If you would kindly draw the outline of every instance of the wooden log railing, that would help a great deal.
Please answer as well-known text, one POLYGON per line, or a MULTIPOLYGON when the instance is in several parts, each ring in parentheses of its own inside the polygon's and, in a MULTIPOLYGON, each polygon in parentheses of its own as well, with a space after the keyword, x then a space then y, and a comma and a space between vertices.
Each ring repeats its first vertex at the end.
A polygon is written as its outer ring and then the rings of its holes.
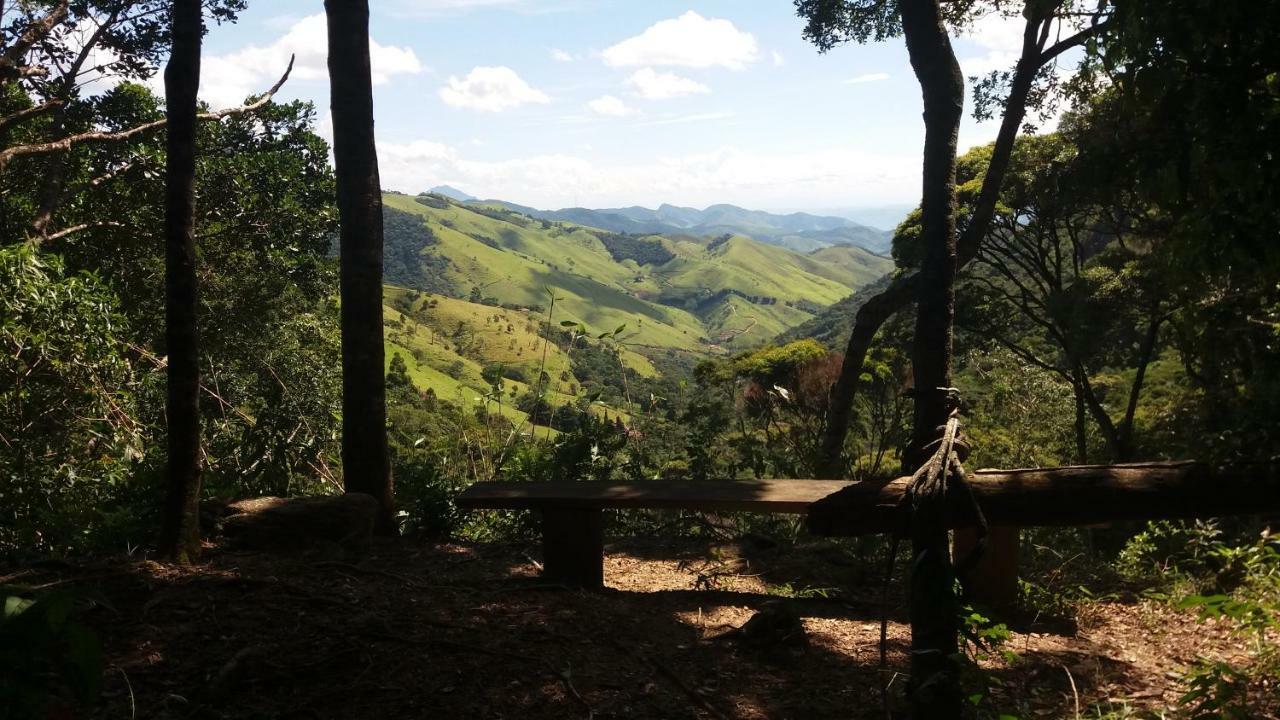
MULTIPOLYGON (((1163 462, 1016 470, 981 470, 968 475, 969 484, 990 526, 1016 527, 1089 525, 1120 521, 1208 517, 1280 513, 1280 463, 1255 463, 1216 467, 1197 462, 1163 462)), ((885 482, 854 483, 810 505, 807 525, 816 535, 849 536, 905 531, 909 515, 900 506, 911 478, 904 477, 885 482)), ((972 525, 975 518, 965 515, 963 503, 956 502, 947 522, 951 528, 972 525)))
MULTIPOLYGON (((910 477, 884 482, 770 479, 711 481, 654 481, 631 483, 557 481, 549 482, 485 482, 473 484, 456 499, 463 509, 530 509, 542 512, 546 575, 566 584, 599 587, 603 580, 603 527, 600 514, 606 509, 654 509, 807 514, 809 530, 818 535, 849 536, 906 531, 909 514, 901 506, 910 477)), ((979 583, 991 588, 992 606, 1005 605, 1016 588, 1017 527, 1087 525, 1116 521, 1280 513, 1280 463, 1214 468, 1194 462, 1178 462, 1020 470, 984 470, 968 475, 969 484, 992 529, 979 583)), ((949 527, 964 528, 974 521, 958 512, 945 519, 949 527)), ((958 546, 966 533, 956 532, 958 546)), ((972 507, 956 501, 954 508, 972 507)))

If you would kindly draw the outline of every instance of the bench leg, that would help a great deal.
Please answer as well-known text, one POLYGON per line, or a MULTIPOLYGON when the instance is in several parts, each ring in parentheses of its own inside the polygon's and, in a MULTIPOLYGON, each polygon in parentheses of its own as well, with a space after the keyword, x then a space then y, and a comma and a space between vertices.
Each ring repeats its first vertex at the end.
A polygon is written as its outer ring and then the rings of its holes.
MULTIPOLYGON (((991 526, 988 532, 984 553, 966 579, 971 599, 992 609, 1003 611, 1016 610, 1018 599, 1018 577, 1019 527, 991 526)), ((968 554, 977 542, 977 537, 973 528, 957 529, 953 537, 953 557, 961 558, 968 554)))
POLYGON ((543 509, 542 514, 543 558, 543 576, 549 580, 569 586, 594 589, 603 587, 603 548, 602 511, 598 509, 543 509))

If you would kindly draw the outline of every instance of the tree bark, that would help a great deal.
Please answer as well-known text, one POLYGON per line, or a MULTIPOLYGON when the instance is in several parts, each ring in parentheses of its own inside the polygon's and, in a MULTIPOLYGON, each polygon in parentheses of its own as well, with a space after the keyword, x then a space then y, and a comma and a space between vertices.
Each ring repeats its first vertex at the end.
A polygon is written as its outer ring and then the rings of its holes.
MULTIPOLYGON (((1058 44, 1051 55, 1043 50, 1047 37, 1044 31, 1051 16, 1031 14, 1025 22, 1022 50, 1013 75, 1002 121, 977 202, 957 246, 958 268, 976 257, 981 240, 989 229, 1002 181, 1008 167, 1013 147, 1025 117, 1027 100, 1035 78, 1041 67, 1069 47, 1082 42, 1092 32, 1084 31, 1058 44)), ((909 305, 915 296, 919 273, 910 273, 898 277, 881 293, 869 299, 858 311, 837 382, 833 385, 828 419, 822 445, 821 476, 838 477, 842 472, 841 454, 851 418, 853 401, 871 343, 878 331, 889 318, 909 305)))
POLYGON ((1079 380, 1079 391, 1085 405, 1102 435, 1108 451, 1109 460, 1114 462, 1118 461, 1121 454, 1121 445, 1119 432, 1107 409, 1103 406, 1095 391, 1082 362, 1073 358, 1073 373, 1079 380))
POLYGON ((1073 390, 1075 414, 1074 421, 1074 433, 1077 453, 1076 462, 1080 464, 1086 464, 1088 460, 1087 433, 1087 415, 1079 378, 1073 378, 1072 386, 1073 390))
MULTIPOLYGON (((1195 462, 1170 462, 1083 466, 1017 470, 984 470, 968 474, 968 481, 985 517, 992 526, 1053 527, 1088 525, 1109 522, 1220 517, 1280 513, 1280 463, 1256 463, 1217 467, 1195 462)), ((823 536, 848 536, 907 531, 899 505, 910 482, 909 476, 890 481, 855 483, 810 505, 807 522, 810 531, 823 536)), ((945 520, 949 527, 962 527, 972 523, 967 503, 953 502, 945 520)))
POLYGON ((345 490, 364 493, 379 499, 381 510, 377 531, 384 534, 394 533, 393 492, 386 433, 385 380, 382 311, 383 221, 379 173, 375 142, 368 27, 369 11, 368 0, 326 0, 335 168, 340 226, 340 282, 343 378, 343 414, 342 449, 345 490))
POLYGON ((164 73, 167 123, 167 165, 165 209, 165 250, 167 393, 166 413, 168 449, 166 471, 167 488, 160 548, 163 555, 185 565, 199 554, 199 502, 202 470, 200 458, 199 369, 196 256, 194 234, 197 101, 200 77, 202 25, 202 6, 200 0, 174 0, 172 12, 172 50, 164 73))
MULTIPOLYGON (((902 0, 899 5, 911 64, 922 89, 925 131, 921 209, 921 240, 923 255, 917 286, 917 313, 912 362, 915 389, 912 445, 904 458, 908 474, 926 462, 931 453, 924 447, 939 436, 938 428, 947 422, 950 407, 947 394, 939 389, 950 387, 956 263, 955 184, 958 133, 964 105, 964 82, 936 0, 902 0)), ((911 532, 913 558, 910 577, 911 667, 910 696, 913 718, 959 718, 961 706, 957 636, 958 602, 953 589, 955 580, 942 502, 920 502, 914 508, 911 532)))
POLYGON ((1151 318, 1139 352, 1136 374, 1131 386, 1125 412, 1119 430, 1119 444, 1115 461, 1120 462, 1129 462, 1136 453, 1134 438, 1134 422, 1147 370, 1154 357, 1159 336, 1160 328, 1165 320, 1157 311, 1151 318))
POLYGON ((842 457, 845 438, 852 419, 853 401, 858 389, 867 354, 876 334, 892 315, 910 303, 915 294, 916 274, 895 278, 885 290, 867 300, 856 312, 854 325, 842 362, 841 370, 833 386, 820 454, 818 476, 826 478, 844 477, 842 457))

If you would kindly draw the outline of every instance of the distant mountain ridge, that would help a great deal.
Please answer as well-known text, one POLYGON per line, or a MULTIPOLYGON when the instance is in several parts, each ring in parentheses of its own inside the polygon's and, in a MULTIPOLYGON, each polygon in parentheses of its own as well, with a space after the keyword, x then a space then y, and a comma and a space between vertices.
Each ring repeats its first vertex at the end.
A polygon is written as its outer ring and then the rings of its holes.
POLYGON ((478 198, 451 186, 447 185, 439 185, 430 189, 429 192, 434 194, 441 195, 460 202, 476 201, 478 198))
POLYGON ((840 245, 854 245, 879 254, 887 254, 891 246, 892 233, 862 224, 844 217, 820 215, 803 212, 780 214, 748 209, 729 204, 715 204, 702 209, 665 204, 653 209, 637 206, 595 209, 579 207, 543 210, 502 200, 479 200, 455 188, 441 185, 429 191, 460 202, 500 207, 543 220, 567 222, 614 232, 647 235, 719 236, 727 233, 744 235, 765 243, 803 252, 840 245))

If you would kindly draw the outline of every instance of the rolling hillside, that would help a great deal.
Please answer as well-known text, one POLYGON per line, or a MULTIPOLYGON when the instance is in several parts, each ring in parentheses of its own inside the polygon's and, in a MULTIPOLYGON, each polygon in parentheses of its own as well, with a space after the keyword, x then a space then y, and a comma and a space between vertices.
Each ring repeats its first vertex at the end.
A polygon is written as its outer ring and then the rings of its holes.
MULTIPOLYGON (((885 272, 891 261, 850 244, 801 253, 729 233, 713 239, 683 235, 629 235, 531 217, 496 204, 461 203, 439 195, 385 195, 386 215, 386 309, 388 362, 398 352, 415 381, 441 395, 473 404, 491 390, 482 372, 486 366, 501 364, 513 379, 505 383, 506 401, 526 391, 538 375, 548 311, 553 329, 564 323, 581 323, 592 335, 621 328, 622 363, 644 376, 656 373, 650 359, 675 354, 694 358, 721 354, 761 344, 803 323, 885 272)), ((574 402, 580 384, 563 349, 552 344, 547 350, 546 369, 552 377, 552 405, 574 402)), ((519 411, 504 403, 503 413, 519 418, 519 411)))

